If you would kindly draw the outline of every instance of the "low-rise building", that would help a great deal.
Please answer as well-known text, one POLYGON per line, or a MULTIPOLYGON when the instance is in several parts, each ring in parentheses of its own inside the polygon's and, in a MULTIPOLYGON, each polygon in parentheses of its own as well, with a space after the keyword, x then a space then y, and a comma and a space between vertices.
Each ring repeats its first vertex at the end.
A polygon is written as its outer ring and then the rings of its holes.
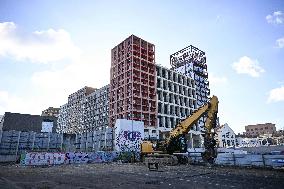
POLYGON ((218 147, 222 148, 227 147, 234 147, 236 144, 236 139, 234 131, 231 129, 227 123, 225 123, 225 124, 218 127, 215 130, 217 134, 217 141, 218 147))
POLYGON ((2 124, 2 130, 5 131, 15 130, 16 131, 25 131, 44 132, 54 132, 56 131, 57 123, 57 118, 52 116, 43 116, 37 115, 23 114, 17 113, 5 112, 4 116, 3 116, 1 124, 2 124))
POLYGON ((254 137, 265 134, 273 134, 277 131, 276 130, 275 124, 270 123, 267 123, 263 124, 249 125, 245 126, 245 131, 246 129, 245 135, 248 137, 254 137))
POLYGON ((56 108, 50 107, 49 108, 43 111, 42 112, 41 116, 51 116, 58 117, 60 108, 56 108))

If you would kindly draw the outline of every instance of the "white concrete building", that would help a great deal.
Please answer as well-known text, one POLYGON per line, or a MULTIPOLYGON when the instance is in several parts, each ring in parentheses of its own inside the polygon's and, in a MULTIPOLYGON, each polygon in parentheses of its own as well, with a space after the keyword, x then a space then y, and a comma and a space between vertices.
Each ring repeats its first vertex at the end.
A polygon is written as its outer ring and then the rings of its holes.
POLYGON ((86 96, 84 106, 84 124, 87 132, 90 132, 96 130, 105 130, 106 127, 108 127, 109 104, 109 85, 107 85, 93 92, 86 96))
POLYGON ((196 108, 196 104, 194 84, 193 80, 191 78, 184 76, 184 75, 173 70, 168 69, 164 67, 156 65, 157 75, 157 87, 158 109, 158 127, 160 131, 169 131, 173 129, 180 121, 180 120, 185 118, 191 114, 196 108))
POLYGON ((95 131, 100 130, 104 130, 108 125, 109 101, 109 84, 99 89, 89 87, 85 87, 72 94, 68 98, 68 102, 60 107, 58 121, 57 132, 64 133, 82 133, 95 131))
POLYGON ((217 137, 217 141, 218 145, 220 148, 233 147, 236 145, 236 139, 234 131, 231 129, 227 123, 224 123, 226 124, 220 126, 216 128, 217 137))
MULTIPOLYGON (((191 115, 193 111, 197 109, 197 105, 195 87, 194 80, 187 76, 174 70, 163 67, 159 65, 156 65, 157 77, 157 88, 158 110, 157 123, 159 132, 161 133, 170 131, 182 120, 191 115)), ((202 146, 202 141, 201 130, 203 129, 196 124, 189 132, 188 145, 190 148, 202 146)))

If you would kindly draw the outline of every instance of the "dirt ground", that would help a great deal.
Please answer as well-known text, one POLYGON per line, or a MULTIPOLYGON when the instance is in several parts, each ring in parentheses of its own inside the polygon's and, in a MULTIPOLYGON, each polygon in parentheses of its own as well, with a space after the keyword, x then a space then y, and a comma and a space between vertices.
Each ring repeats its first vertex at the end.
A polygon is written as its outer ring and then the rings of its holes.
POLYGON ((158 171, 149 171, 147 167, 142 164, 126 164, 112 163, 110 164, 81 164, 65 165, 45 167, 34 167, 15 165, 0 165, 0 189, 27 188, 72 188, 76 189, 95 188, 121 188, 125 189, 136 188, 208 188, 269 188, 274 189, 279 188, 284 189, 284 170, 269 170, 249 168, 219 167, 212 167, 196 165, 164 166, 158 171))

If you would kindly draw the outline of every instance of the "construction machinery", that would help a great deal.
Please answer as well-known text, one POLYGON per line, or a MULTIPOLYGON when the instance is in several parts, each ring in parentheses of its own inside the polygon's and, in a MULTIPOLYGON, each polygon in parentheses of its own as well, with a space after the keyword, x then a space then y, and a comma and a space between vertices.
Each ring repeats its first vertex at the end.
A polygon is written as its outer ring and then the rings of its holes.
POLYGON ((208 102, 195 111, 189 116, 182 121, 170 132, 165 141, 161 141, 154 145, 157 147, 153 149, 153 143, 149 141, 144 141, 141 146, 141 153, 143 154, 144 162, 147 163, 151 163, 155 162, 160 163, 164 163, 172 165, 179 163, 177 160, 185 160, 182 158, 187 158, 187 156, 180 156, 177 154, 187 153, 186 137, 185 136, 199 119, 204 115, 206 119, 204 127, 204 132, 202 136, 204 137, 204 142, 205 152, 201 154, 204 161, 212 164, 217 156, 216 143, 214 136, 215 135, 214 128, 216 128, 217 115, 218 111, 218 98, 214 95, 208 102))

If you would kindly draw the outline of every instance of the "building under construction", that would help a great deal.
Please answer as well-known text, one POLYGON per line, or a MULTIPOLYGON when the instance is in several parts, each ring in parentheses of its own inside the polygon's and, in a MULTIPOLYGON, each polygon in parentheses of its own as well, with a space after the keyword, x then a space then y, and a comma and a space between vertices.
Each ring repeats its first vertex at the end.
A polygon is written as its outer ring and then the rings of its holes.
MULTIPOLYGON (((117 119, 123 119, 139 121, 143 121, 144 127, 145 138, 159 138, 160 133, 164 131, 169 131, 175 127, 181 120, 192 114, 193 111, 197 109, 209 100, 209 86, 205 53, 197 48, 192 46, 187 47, 175 53, 170 56, 171 69, 155 64, 155 46, 152 44, 136 36, 132 35, 111 49, 110 85, 107 86, 102 94, 108 93, 104 98, 95 95, 95 88, 87 94, 86 87, 69 96, 67 105, 61 107, 58 126, 62 126, 61 132, 74 133, 90 132, 98 129, 103 129, 108 126, 113 127, 117 119), (102 108, 98 104, 103 104, 102 108)), ((204 124, 203 117, 193 128, 190 132, 190 147, 200 147, 202 142, 201 132, 204 124)))
POLYGON ((116 46, 111 51, 111 61, 110 80, 109 119, 109 124, 112 128, 115 124, 116 119, 124 119, 140 121, 144 122, 145 129, 156 129, 157 125, 156 88, 155 54, 155 46, 152 44, 144 40, 133 35, 132 35, 116 46))

